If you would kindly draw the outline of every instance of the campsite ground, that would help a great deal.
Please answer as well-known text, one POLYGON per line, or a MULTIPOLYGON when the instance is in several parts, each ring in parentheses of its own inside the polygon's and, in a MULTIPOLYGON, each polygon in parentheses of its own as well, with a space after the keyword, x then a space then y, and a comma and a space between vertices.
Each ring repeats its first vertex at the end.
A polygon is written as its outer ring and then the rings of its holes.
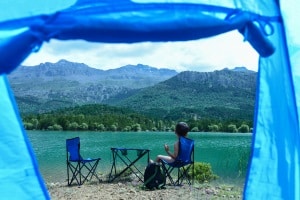
POLYGON ((160 199, 158 200, 169 199, 237 199, 242 199, 242 188, 234 186, 213 184, 195 184, 191 187, 187 185, 184 185, 180 187, 166 186, 166 189, 156 190, 148 190, 142 189, 138 183, 134 182, 122 182, 108 183, 104 182, 100 183, 92 182, 85 184, 81 186, 67 186, 67 183, 55 183, 47 184, 47 187, 52 200, 80 199, 84 200, 93 199, 122 200, 133 199, 149 199, 153 200, 160 199))

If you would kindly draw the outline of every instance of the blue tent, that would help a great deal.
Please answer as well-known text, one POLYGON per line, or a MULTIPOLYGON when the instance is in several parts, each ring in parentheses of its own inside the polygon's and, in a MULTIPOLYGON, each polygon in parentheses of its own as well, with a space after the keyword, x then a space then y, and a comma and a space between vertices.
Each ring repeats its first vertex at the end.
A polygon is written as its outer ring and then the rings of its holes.
POLYGON ((50 199, 49 195, 39 172, 36 159, 21 122, 18 110, 6 76, 19 66, 22 61, 31 53, 39 50, 44 42, 54 39, 62 40, 81 39, 93 42, 120 43, 132 43, 144 41, 183 41, 209 37, 237 29, 260 55, 258 73, 252 152, 244 190, 244 199, 300 199, 300 142, 298 113, 299 93, 299 71, 296 67, 300 64, 300 26, 296 19, 299 15, 297 9, 299 1, 291 0, 280 1, 276 0, 245 1, 239 0, 201 0, 189 1, 137 0, 133 2, 129 0, 93 0, 46 0, 42 1, 32 0, 18 0, 14 1, 2 0, 0 4, 1 9, 0 18, 0 120, 1 135, 0 148, 1 152, 0 165, 0 185, 1 197, 5 199, 50 199))

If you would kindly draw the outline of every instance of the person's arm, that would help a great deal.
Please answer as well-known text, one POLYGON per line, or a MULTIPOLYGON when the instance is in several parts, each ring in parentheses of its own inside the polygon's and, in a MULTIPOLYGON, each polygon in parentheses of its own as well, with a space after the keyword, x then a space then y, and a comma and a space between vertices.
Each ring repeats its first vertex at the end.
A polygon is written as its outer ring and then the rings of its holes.
POLYGON ((168 155, 174 159, 176 159, 176 158, 178 154, 178 146, 179 142, 177 141, 174 145, 174 153, 171 153, 169 149, 169 147, 166 143, 165 146, 165 150, 168 155))

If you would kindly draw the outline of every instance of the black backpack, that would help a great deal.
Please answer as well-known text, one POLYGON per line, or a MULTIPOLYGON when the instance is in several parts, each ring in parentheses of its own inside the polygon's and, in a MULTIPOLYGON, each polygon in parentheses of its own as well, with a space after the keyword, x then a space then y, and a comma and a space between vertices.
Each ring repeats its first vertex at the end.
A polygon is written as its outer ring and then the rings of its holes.
POLYGON ((161 167, 159 164, 155 163, 149 163, 145 170, 144 177, 144 186, 149 189, 162 189, 164 186, 166 181, 166 177, 165 177, 164 173, 162 173, 161 167))

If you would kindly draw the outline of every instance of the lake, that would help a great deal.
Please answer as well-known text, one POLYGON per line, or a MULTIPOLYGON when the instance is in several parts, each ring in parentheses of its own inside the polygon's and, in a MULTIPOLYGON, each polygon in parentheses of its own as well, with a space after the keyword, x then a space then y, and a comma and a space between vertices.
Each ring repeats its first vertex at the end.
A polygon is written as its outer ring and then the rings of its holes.
MULTIPOLYGON (((163 146, 166 143, 172 147, 177 138, 173 132, 78 132, 56 131, 26 131, 30 140, 38 161, 40 171, 43 177, 46 182, 63 182, 67 179, 66 162, 66 139, 79 136, 81 141, 81 153, 84 158, 88 157, 95 158, 100 157, 101 159, 97 170, 104 174, 109 174, 112 162, 111 147, 140 148, 150 149, 150 157, 154 160, 157 154, 165 154, 163 146)), ((197 133, 191 132, 188 137, 195 140, 195 162, 206 162, 211 164, 213 172, 219 176, 218 181, 231 184, 243 184, 245 179, 250 151, 252 134, 238 133, 197 133)), ((146 161, 141 160, 138 164, 146 166, 146 161)))

